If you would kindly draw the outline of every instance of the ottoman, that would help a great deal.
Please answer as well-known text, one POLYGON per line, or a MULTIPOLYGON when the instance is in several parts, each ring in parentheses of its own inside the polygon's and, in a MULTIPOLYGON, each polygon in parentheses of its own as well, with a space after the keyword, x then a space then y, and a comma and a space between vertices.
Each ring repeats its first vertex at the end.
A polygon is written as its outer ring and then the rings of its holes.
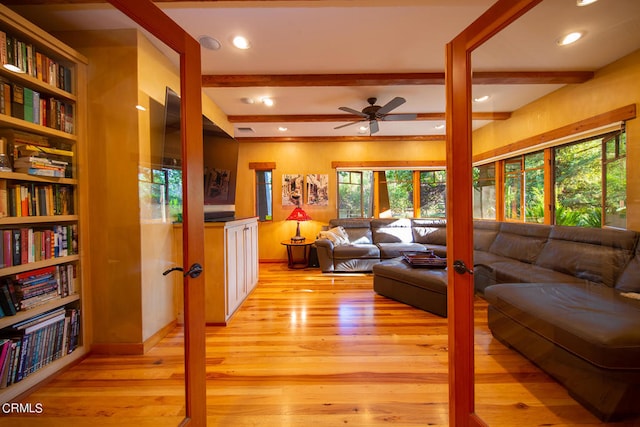
POLYGON ((400 258, 390 259, 374 265, 372 269, 374 277, 373 282, 374 291, 380 295, 390 298, 443 317, 447 317, 447 269, 413 268, 400 258))

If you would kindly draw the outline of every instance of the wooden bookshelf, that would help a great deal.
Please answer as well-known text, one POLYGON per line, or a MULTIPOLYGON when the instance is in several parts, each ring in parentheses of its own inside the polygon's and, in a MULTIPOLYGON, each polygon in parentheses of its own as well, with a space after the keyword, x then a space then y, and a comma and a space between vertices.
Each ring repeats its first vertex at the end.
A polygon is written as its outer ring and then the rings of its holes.
MULTIPOLYGON (((57 354, 62 356, 42 366, 20 380, 0 389, 0 403, 8 402, 21 395, 85 355, 90 348, 89 317, 86 298, 88 286, 88 252, 86 246, 85 226, 88 207, 85 164, 87 158, 85 141, 86 135, 86 102, 87 60, 83 55, 66 45, 4 6, 0 4, 0 31, 31 48, 24 52, 38 52, 68 71, 64 85, 53 85, 37 76, 27 73, 15 73, 0 66, 0 80, 11 87, 21 86, 39 94, 49 102, 54 100, 72 107, 64 111, 73 113, 62 120, 64 124, 57 129, 53 123, 37 123, 44 117, 34 115, 26 120, 11 110, 0 113, 0 128, 9 129, 46 138, 52 147, 72 151, 69 164, 72 178, 62 178, 38 176, 15 172, 0 172, 0 181, 5 181, 9 185, 27 185, 33 188, 33 184, 60 184, 73 187, 73 197, 68 199, 73 203, 73 215, 11 216, 0 218, 0 230, 24 228, 45 229, 59 225, 77 225, 78 247, 77 251, 67 256, 59 256, 17 265, 10 265, 0 269, 0 281, 17 280, 19 274, 47 267, 58 266, 64 267, 55 271, 75 271, 74 292, 68 295, 42 301, 39 305, 0 318, 0 330, 12 334, 14 325, 59 308, 79 312, 79 322, 78 346, 68 354, 64 351, 57 354)), ((46 337, 57 334, 56 330, 42 335, 46 337)), ((47 113, 58 114, 53 109, 47 113)), ((36 211, 45 212, 44 208, 36 211)))

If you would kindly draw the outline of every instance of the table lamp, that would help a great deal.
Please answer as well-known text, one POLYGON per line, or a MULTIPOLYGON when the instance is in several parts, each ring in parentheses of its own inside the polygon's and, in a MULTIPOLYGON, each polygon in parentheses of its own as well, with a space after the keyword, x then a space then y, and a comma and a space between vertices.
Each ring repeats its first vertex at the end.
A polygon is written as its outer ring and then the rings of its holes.
POLYGON ((305 237, 300 236, 300 221, 304 221, 311 220, 311 218, 301 207, 296 207, 286 219, 287 220, 293 220, 297 221, 296 235, 290 238, 293 243, 297 242, 305 242, 305 237))

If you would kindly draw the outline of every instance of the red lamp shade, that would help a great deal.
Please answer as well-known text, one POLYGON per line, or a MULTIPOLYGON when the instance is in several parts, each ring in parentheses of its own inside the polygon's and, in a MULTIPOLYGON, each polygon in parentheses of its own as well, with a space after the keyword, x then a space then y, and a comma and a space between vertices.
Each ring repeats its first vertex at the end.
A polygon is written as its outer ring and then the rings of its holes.
POLYGON ((287 218, 287 220, 293 220, 297 221, 296 235, 290 239, 293 242, 302 242, 306 239, 300 235, 300 221, 304 221, 311 220, 311 218, 304 210, 299 207, 296 207, 287 218))
POLYGON ((296 207, 286 219, 289 220, 304 221, 311 220, 311 217, 302 209, 298 207, 296 207))

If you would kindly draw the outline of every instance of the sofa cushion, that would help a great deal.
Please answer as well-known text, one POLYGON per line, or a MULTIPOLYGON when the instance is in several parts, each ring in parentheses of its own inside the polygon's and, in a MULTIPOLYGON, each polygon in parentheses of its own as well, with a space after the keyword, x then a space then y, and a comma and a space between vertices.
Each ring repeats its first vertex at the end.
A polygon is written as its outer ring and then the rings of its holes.
POLYGON ((374 243, 409 243, 413 242, 413 235, 411 225, 411 219, 375 219, 371 220, 371 227, 374 243))
POLYGON ((478 220, 474 222, 474 248, 475 250, 488 252, 498 233, 500 228, 500 223, 495 221, 488 221, 478 220))
POLYGON ((402 253, 411 251, 414 252, 422 252, 426 250, 425 246, 421 244, 415 243, 377 243, 378 248, 379 246, 381 259, 385 259, 396 258, 402 256, 402 253))
POLYGON ((585 282, 578 284, 555 283, 505 284, 490 286, 485 289, 485 298, 495 308, 524 327, 535 332, 550 341, 597 366, 613 369, 637 368, 640 357, 640 329, 637 322, 640 317, 640 302, 623 297, 617 290, 601 285, 585 282))
POLYGON ((634 257, 629 261, 616 282, 615 287, 617 289, 624 292, 640 292, 640 247, 638 247, 634 257))
POLYGON ((442 220, 412 219, 412 227, 413 241, 417 243, 440 245, 446 245, 446 221, 442 220))
POLYGON ((613 287, 623 268, 630 259, 636 240, 636 233, 632 231, 607 229, 573 227, 565 226, 554 226, 551 232, 542 252, 536 261, 536 265, 574 276, 582 279, 604 284, 613 287))
POLYGON ((380 258, 380 251, 376 245, 370 244, 348 244, 334 247, 333 254, 333 259, 357 259, 380 258))
POLYGON ((584 280, 568 274, 511 259, 491 263, 494 272, 496 283, 520 283, 541 282, 550 283, 554 282, 561 283, 579 283, 584 282, 584 280))
POLYGON ((370 219, 350 218, 346 218, 344 219, 331 219, 329 222, 330 227, 342 226, 347 233, 350 243, 365 244, 369 244, 373 243, 370 225, 370 219))
POLYGON ((519 260, 524 262, 531 263, 535 262, 545 243, 550 230, 550 226, 538 224, 512 223, 501 223, 499 232, 490 247, 489 251, 495 254, 519 260))
POLYGON ((335 245, 339 245, 346 244, 350 243, 348 235, 342 226, 338 226, 328 230, 319 232, 319 238, 324 238, 329 240, 335 245))

